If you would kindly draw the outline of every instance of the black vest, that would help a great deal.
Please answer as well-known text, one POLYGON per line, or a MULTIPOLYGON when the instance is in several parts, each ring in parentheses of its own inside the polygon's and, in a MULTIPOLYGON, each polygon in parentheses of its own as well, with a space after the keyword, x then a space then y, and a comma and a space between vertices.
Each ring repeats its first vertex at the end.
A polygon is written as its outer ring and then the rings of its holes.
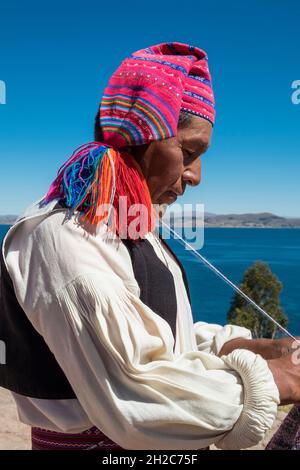
MULTIPOLYGON (((3 259, 1 246, 0 309, 0 340, 4 341, 6 346, 6 364, 0 364, 0 386, 6 388, 19 394, 35 398, 52 399, 68 399, 77 398, 63 371, 41 335, 34 328, 19 304, 16 297, 12 281, 7 270, 3 259)), ((147 239, 137 241, 123 240, 131 256, 134 274, 140 289, 140 299, 154 311, 168 322, 176 339, 176 323, 177 305, 175 287, 173 277, 169 270, 157 256, 152 246, 147 239)), ((181 269, 189 300, 190 296, 185 272, 174 252, 168 247, 177 261, 181 269)))

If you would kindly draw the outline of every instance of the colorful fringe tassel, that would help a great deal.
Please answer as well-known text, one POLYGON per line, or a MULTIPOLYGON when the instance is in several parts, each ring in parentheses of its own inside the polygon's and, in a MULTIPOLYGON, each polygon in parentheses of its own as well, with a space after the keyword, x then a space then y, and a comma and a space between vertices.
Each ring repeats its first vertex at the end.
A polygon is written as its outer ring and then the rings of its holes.
POLYGON ((121 238, 128 238, 135 239, 143 237, 146 233, 154 229, 154 215, 149 190, 145 179, 137 163, 130 154, 117 151, 99 142, 91 142, 76 149, 71 156, 59 170, 57 177, 51 185, 44 199, 44 204, 55 198, 59 198, 68 209, 70 217, 76 209, 80 212, 82 222, 95 227, 102 222, 107 223, 110 229, 114 229, 121 238), (133 224, 135 219, 139 221, 135 230, 130 230, 130 224, 133 224))

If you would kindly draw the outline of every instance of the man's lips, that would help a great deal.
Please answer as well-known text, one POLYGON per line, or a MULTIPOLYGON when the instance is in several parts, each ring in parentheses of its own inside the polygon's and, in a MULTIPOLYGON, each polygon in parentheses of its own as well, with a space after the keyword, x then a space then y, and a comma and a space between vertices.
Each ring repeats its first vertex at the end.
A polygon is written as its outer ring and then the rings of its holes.
POLYGON ((180 192, 169 190, 171 191, 168 191, 166 192, 171 194, 169 195, 174 195, 175 197, 182 196, 184 192, 185 191, 180 192))
POLYGON ((165 194, 164 194, 167 199, 175 201, 177 198, 177 197, 182 195, 184 193, 182 192, 183 193, 178 193, 174 191, 170 190, 168 191, 166 191, 165 194))

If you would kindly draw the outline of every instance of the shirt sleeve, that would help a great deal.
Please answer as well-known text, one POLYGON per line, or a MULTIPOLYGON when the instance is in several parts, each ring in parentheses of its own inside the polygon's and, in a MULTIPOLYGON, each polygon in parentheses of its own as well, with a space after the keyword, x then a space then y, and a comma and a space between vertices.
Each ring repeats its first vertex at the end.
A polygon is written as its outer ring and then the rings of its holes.
POLYGON ((235 325, 227 325, 223 326, 215 324, 211 324, 204 322, 199 321, 199 322, 194 323, 194 330, 196 338, 197 347, 199 351, 205 351, 214 354, 218 355, 222 348, 225 343, 234 339, 241 338, 248 339, 252 339, 252 335, 250 330, 246 328, 235 325))
POLYGON ((92 423, 111 439, 125 449, 199 449, 214 443, 222 449, 233 449, 244 448, 254 445, 261 440, 274 421, 279 401, 278 390, 265 360, 260 356, 245 350, 237 350, 221 358, 205 351, 190 351, 175 357, 173 351, 174 340, 168 323, 144 304, 137 296, 126 288, 121 280, 112 273, 99 271, 79 275, 56 292, 41 299, 35 315, 35 324, 59 363, 92 423))

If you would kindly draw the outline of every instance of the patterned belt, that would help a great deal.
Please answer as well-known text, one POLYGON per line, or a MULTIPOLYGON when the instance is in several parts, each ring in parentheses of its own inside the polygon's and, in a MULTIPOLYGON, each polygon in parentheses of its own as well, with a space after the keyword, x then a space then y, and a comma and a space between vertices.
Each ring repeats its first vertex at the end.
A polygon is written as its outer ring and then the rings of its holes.
MULTIPOLYGON (((32 450, 99 450, 107 451, 114 450, 124 450, 124 449, 111 440, 98 429, 95 426, 80 433, 65 433, 52 431, 37 427, 32 427, 31 432, 32 450)), ((209 450, 209 447, 198 449, 199 450, 209 450)))
POLYGON ((65 433, 52 431, 37 427, 32 427, 31 432, 32 450, 103 450, 107 451, 114 450, 122 450, 122 448, 112 441, 97 428, 93 427, 80 433, 65 433))

